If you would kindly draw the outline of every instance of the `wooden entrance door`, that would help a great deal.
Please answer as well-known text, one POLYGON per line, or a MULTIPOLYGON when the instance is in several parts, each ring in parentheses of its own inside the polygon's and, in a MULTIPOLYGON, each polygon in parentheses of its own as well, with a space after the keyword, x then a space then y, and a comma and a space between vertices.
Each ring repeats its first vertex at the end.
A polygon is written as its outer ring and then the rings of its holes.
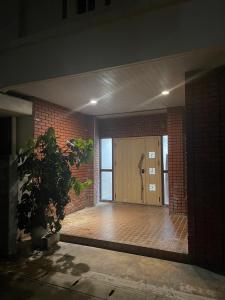
POLYGON ((143 199, 141 199, 141 181, 142 179, 140 175, 138 166, 140 159, 140 157, 144 149, 144 139, 136 138, 115 139, 113 142, 114 160, 114 199, 119 202, 139 203, 143 203, 143 199))
POLYGON ((162 205, 161 189, 161 137, 142 137, 140 138, 119 138, 113 140, 114 162, 114 200, 118 202, 123 202, 154 205, 162 205))

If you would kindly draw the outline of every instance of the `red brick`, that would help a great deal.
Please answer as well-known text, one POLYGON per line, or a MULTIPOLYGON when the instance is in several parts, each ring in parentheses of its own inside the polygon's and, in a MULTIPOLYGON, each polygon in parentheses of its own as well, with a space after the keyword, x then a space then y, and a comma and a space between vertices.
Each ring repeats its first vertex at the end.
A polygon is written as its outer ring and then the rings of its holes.
MULTIPOLYGON (((93 138, 94 117, 93 117, 78 113, 71 114, 70 110, 42 100, 34 100, 34 137, 44 133, 49 127, 53 127, 55 129, 58 142, 61 147, 63 147, 68 139, 81 137, 85 139, 89 138, 93 138)), ((93 206, 94 200, 94 193, 93 186, 91 186, 78 197, 75 196, 74 192, 71 191, 71 202, 67 205, 66 210, 67 214, 83 208, 87 206, 93 206)), ((76 175, 80 180, 85 180, 89 178, 93 180, 93 163, 81 166, 80 170, 72 170, 72 173, 76 175)))
POLYGON ((224 138, 225 128, 225 66, 206 72, 192 80, 189 79, 193 74, 186 74, 186 108, 187 130, 187 173, 188 218, 189 244, 189 252, 193 262, 206 267, 223 272, 225 271, 225 203, 224 199, 225 181, 225 162, 224 158, 225 148, 224 138))

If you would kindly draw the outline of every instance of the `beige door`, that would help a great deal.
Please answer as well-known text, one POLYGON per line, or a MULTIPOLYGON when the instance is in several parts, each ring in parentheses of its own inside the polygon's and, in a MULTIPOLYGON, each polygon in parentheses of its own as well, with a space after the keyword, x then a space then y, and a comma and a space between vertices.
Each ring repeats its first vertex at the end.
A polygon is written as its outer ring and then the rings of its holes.
POLYGON ((126 138, 122 139, 113 139, 114 163, 114 200, 118 202, 140 203, 144 202, 142 195, 143 194, 142 187, 142 180, 138 166, 140 161, 140 157, 144 149, 144 139, 140 138, 126 138))
POLYGON ((114 200, 118 202, 123 202, 156 205, 161 205, 161 162, 161 137, 142 137, 140 138, 119 138, 113 140, 114 164, 114 200))

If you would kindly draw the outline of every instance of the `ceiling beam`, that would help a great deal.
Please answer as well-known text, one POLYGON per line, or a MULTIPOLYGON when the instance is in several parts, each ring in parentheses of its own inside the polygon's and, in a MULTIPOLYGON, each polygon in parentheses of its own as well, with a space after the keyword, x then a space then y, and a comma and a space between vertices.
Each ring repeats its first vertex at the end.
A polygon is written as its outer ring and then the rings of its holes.
POLYGON ((31 101, 23 100, 23 99, 12 96, 2 93, 0 93, 0 115, 14 116, 19 115, 32 115, 32 107, 33 105, 31 101))

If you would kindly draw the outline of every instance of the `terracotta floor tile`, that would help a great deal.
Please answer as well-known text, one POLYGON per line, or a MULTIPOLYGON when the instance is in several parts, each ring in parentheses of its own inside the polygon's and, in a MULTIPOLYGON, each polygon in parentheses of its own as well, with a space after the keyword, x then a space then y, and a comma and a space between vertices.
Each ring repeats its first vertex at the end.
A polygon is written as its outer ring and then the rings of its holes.
POLYGON ((92 208, 87 208, 78 212, 68 215, 63 222, 62 233, 77 236, 128 244, 139 245, 145 247, 182 253, 188 253, 187 232, 187 217, 180 215, 169 215, 169 211, 167 207, 160 207, 146 206, 142 205, 105 203, 92 208))

